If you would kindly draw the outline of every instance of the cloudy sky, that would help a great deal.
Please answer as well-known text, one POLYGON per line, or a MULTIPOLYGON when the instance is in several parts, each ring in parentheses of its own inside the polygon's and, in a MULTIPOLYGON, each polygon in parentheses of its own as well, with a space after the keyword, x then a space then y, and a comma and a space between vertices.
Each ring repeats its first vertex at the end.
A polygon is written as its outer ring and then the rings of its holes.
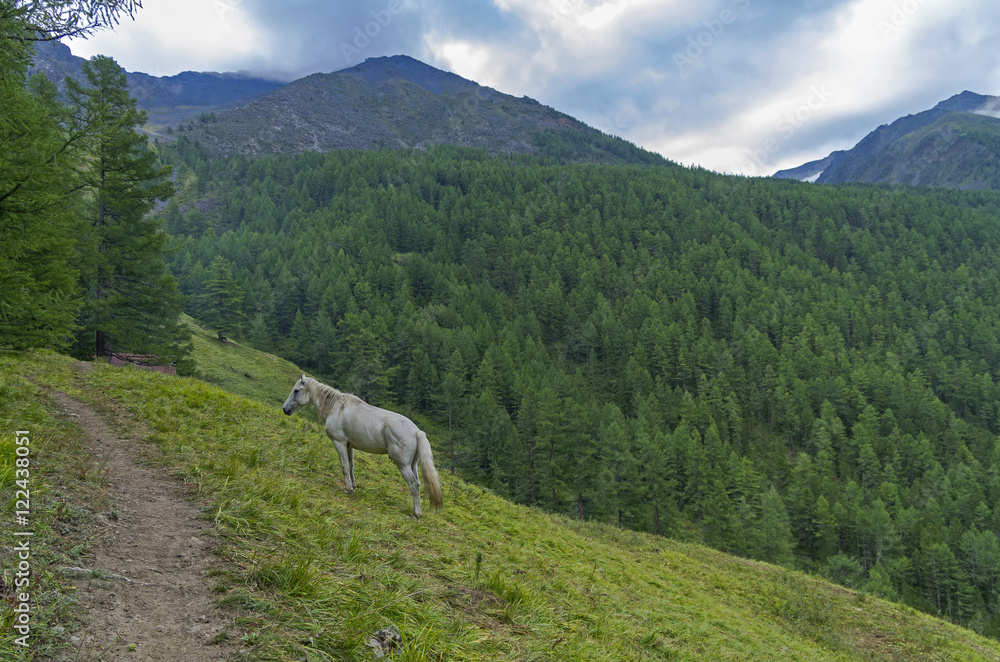
POLYGON ((290 80, 309 73, 338 71, 374 56, 404 54, 515 96, 527 95, 609 133, 620 136, 678 162, 730 173, 765 175, 850 147, 876 126, 925 109, 963 90, 1000 96, 1000 3, 990 0, 501 0, 143 0, 144 8, 113 31, 69 43, 75 54, 88 57, 99 52, 114 57, 125 69, 164 76, 184 71, 246 71, 290 80))

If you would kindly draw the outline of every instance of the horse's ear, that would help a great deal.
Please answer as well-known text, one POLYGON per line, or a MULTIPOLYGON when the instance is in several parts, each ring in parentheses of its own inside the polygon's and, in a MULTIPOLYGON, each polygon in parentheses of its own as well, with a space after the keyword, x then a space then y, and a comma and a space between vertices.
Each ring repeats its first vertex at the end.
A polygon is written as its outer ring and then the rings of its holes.
POLYGON ((307 378, 304 372, 301 375, 301 380, 304 384, 306 382, 307 378))

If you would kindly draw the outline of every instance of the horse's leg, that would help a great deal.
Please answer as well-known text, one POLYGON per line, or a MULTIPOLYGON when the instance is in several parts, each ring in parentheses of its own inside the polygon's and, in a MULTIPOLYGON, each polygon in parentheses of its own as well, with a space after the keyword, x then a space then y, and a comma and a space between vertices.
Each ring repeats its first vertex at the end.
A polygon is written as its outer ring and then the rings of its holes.
POLYGON ((413 514, 414 518, 419 518, 422 514, 420 498, 420 484, 418 475, 414 468, 406 464, 396 463, 404 479, 407 483, 410 489, 414 502, 414 507, 413 514))
POLYGON ((344 480, 345 488, 346 492, 350 493, 354 491, 354 485, 351 465, 353 460, 351 456, 351 448, 346 444, 335 440, 334 443, 340 459, 344 480))
POLYGON ((354 473, 354 450, 353 446, 347 445, 347 452, 349 467, 349 471, 351 487, 352 490, 357 487, 356 481, 354 473))

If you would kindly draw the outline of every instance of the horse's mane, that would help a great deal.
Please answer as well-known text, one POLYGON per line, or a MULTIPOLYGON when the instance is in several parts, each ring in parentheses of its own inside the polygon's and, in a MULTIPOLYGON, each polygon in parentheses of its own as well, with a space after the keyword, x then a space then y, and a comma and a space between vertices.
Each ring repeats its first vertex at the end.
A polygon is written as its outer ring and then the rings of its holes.
POLYGON ((347 403, 353 401, 363 402, 358 397, 352 394, 342 392, 317 380, 309 379, 313 385, 312 390, 312 399, 317 409, 321 421, 324 421, 337 407, 342 407, 347 403))

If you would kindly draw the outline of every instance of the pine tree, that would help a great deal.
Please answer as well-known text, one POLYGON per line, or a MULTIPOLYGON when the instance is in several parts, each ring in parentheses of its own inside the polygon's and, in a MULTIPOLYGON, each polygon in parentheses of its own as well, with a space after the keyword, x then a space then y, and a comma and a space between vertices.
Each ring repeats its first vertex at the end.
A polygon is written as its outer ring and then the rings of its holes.
POLYGON ((835 554, 837 550, 838 538, 837 521, 825 496, 821 494, 817 499, 814 511, 814 518, 812 528, 814 539, 810 547, 814 550, 813 554, 816 561, 822 563, 835 554))
POLYGON ((1000 606, 1000 598, 997 594, 997 589, 1000 584, 1000 541, 993 531, 978 531, 971 529, 964 532, 960 541, 961 558, 962 563, 971 581, 987 599, 989 608, 995 613, 1000 606))
POLYGON ((619 408, 611 403, 607 403, 602 419, 604 424, 602 429, 600 446, 604 460, 612 472, 613 484, 608 486, 610 511, 611 520, 620 526, 636 527, 637 523, 637 514, 641 509, 643 489, 639 474, 639 460, 636 456, 630 442, 631 436, 625 419, 619 408))
POLYGON ((271 349, 272 341, 271 334, 266 321, 262 313, 258 313, 251 322, 248 333, 248 339, 251 345, 257 349, 266 351, 271 349))
POLYGON ((108 356, 114 352, 135 352, 163 357, 182 355, 184 332, 178 322, 182 301, 176 282, 166 268, 163 257, 166 236, 157 219, 149 215, 158 201, 166 200, 173 192, 173 185, 165 179, 170 169, 155 167, 155 154, 147 149, 147 139, 135 131, 145 122, 145 114, 137 109, 135 99, 129 96, 125 73, 110 57, 96 56, 82 65, 87 87, 69 78, 66 89, 72 105, 74 129, 86 133, 81 156, 81 185, 88 196, 82 210, 89 227, 85 238, 83 280, 86 298, 80 319, 81 330, 77 335, 77 353, 108 356))
POLYGON ((336 342, 336 329, 330 316, 325 307, 321 307, 317 315, 313 326, 312 341, 312 350, 310 356, 310 362, 323 372, 329 370, 336 342))
MULTIPOLYGON (((399 370, 398 366, 386 368, 386 326, 381 318, 375 319, 365 310, 360 313, 349 312, 338 324, 341 333, 343 348, 342 359, 347 385, 347 389, 372 404, 378 404, 391 398, 391 377, 399 370)), ((301 316, 300 311, 296 316, 296 321, 301 316)), ((293 323, 293 333, 296 327, 293 323)))
MULTIPOLYGON (((29 2, 9 3, 11 8, 5 10, 5 19, 15 19, 20 29, 9 32, 7 25, 3 26, 5 38, 13 37, 16 45, 28 45, 37 41, 49 41, 69 37, 86 37, 102 29, 116 26, 122 14, 132 17, 141 6, 140 0, 88 0, 84 3, 77 0, 48 0, 44 2, 29 2)), ((3 48, 0 52, 7 52, 9 48, 3 48)))
POLYGON ((454 474, 456 465, 454 428, 458 417, 459 407, 466 389, 467 382, 463 357, 459 349, 455 349, 448 358, 445 365, 445 374, 442 380, 439 398, 444 404, 447 411, 448 421, 448 439, 451 473, 454 474))
POLYGON ((423 348, 418 346, 411 351, 410 369, 407 376, 407 404, 417 410, 424 412, 429 410, 433 392, 438 381, 437 373, 427 353, 423 348))
POLYGON ((883 503, 880 499, 876 499, 871 506, 862 510, 859 534, 861 540, 862 558, 866 570, 877 565, 882 565, 894 551, 899 541, 899 537, 891 518, 883 503))
POLYGON ((817 500, 812 487, 815 475, 813 469, 811 457, 805 452, 797 454, 792 471, 791 480, 787 490, 788 504, 788 512, 792 529, 800 547, 805 551, 812 552, 817 533, 814 527, 816 520, 816 514, 814 510, 817 500))
MULTIPOLYGON (((657 429, 652 436, 645 430, 639 429, 636 435, 636 450, 641 467, 640 475, 646 489, 644 495, 644 528, 660 535, 667 535, 673 527, 678 510, 674 496, 677 491, 677 482, 669 462, 673 437, 657 429)), ((687 431, 683 429, 682 434, 688 435, 687 431)))
POLYGON ((726 491, 725 486, 722 480, 716 479, 708 488, 702 524, 703 535, 706 543, 719 549, 733 551, 738 545, 738 538, 734 530, 734 524, 737 520, 735 507, 726 491))
POLYGON ((769 562, 781 564, 790 564, 794 558, 792 554, 793 540, 788 515, 783 500, 773 485, 770 489, 761 496, 761 512, 756 535, 759 547, 758 554, 760 558, 769 562))
POLYGON ((288 337, 288 348, 286 351, 287 356, 293 361, 300 364, 304 364, 308 360, 311 334, 310 326, 308 322, 300 309, 298 309, 293 320, 288 337))
POLYGON ((565 497, 566 473, 564 447, 565 439, 561 433, 564 423, 564 415, 560 401, 554 389, 544 384, 538 391, 537 406, 536 444, 541 454, 538 484, 540 501, 556 512, 562 512, 565 497))
POLYGON ((243 291, 233 276, 230 262, 221 256, 217 256, 209 267, 208 276, 204 284, 204 292, 199 297, 197 308, 201 321, 217 333, 220 340, 224 340, 229 337, 241 334, 246 317, 242 309, 243 291))
POLYGON ((977 603, 977 596, 967 572, 959 564, 954 554, 946 543, 930 543, 921 550, 920 572, 926 598, 931 602, 939 614, 960 623, 976 611, 977 603))

